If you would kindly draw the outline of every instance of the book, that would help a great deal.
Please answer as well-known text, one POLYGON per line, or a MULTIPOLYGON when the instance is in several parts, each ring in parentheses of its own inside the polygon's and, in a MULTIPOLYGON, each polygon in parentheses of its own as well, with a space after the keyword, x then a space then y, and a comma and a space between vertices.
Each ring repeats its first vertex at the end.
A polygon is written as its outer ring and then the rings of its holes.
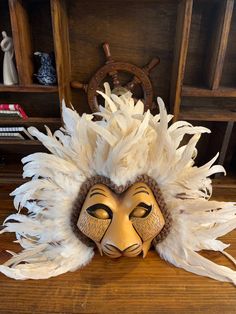
POLYGON ((9 118, 23 118, 20 112, 18 111, 2 110, 0 110, 0 117, 9 118))
POLYGON ((20 140, 24 139, 22 140, 26 139, 18 132, 1 132, 0 135, 0 139, 8 140, 11 139, 9 140, 14 139, 22 139, 20 140))
POLYGON ((0 104, 0 110, 14 111, 18 111, 21 114, 22 118, 26 120, 27 118, 28 120, 28 117, 22 107, 18 104, 0 104))
POLYGON ((22 135, 23 139, 29 139, 34 140, 33 136, 27 131, 25 127, 0 127, 0 137, 2 133, 18 133, 22 135))

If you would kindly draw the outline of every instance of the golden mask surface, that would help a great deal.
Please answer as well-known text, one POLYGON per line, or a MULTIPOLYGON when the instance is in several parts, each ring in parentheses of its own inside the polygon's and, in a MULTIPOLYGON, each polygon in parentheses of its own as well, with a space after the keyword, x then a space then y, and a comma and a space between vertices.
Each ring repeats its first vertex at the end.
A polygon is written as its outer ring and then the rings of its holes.
POLYGON ((137 182, 128 188, 126 191, 119 195, 115 193, 105 185, 101 184, 95 184, 89 191, 82 207, 77 224, 80 231, 89 238, 95 242, 101 254, 104 253, 110 257, 114 258, 122 256, 134 257, 138 255, 142 252, 145 257, 151 245, 152 240, 160 233, 165 223, 162 213, 151 190, 148 185, 142 182, 137 182))

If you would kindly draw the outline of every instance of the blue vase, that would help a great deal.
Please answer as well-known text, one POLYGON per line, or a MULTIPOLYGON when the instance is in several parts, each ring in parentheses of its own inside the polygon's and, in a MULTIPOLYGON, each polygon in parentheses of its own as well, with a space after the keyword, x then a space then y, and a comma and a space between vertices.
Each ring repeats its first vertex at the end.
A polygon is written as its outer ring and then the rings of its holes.
POLYGON ((45 85, 55 85, 57 81, 56 74, 56 72, 54 64, 54 58, 53 53, 37 52, 36 52, 33 54, 37 57, 39 66, 38 73, 36 74, 34 74, 40 84, 45 85))

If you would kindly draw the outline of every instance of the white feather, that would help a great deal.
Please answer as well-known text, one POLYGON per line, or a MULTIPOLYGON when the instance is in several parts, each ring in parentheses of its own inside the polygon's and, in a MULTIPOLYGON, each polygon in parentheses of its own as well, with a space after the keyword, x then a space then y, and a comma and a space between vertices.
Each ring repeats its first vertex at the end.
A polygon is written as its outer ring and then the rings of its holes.
POLYGON ((136 179, 139 174, 149 174, 159 185, 173 220, 171 230, 166 239, 157 245, 156 249, 162 257, 177 266, 198 274, 220 280, 236 283, 235 271, 215 264, 196 253, 204 248, 222 252, 234 262, 233 257, 223 251, 229 246, 217 239, 236 227, 235 203, 216 202, 208 201, 212 190, 210 176, 217 172, 225 172, 221 165, 213 165, 218 155, 200 168, 193 163, 197 153, 196 146, 201 134, 211 132, 203 127, 195 127, 184 121, 179 121, 168 126, 172 116, 167 114, 164 103, 161 98, 157 98, 160 114, 153 116, 149 111, 144 114, 144 105, 140 100, 135 104, 130 91, 119 97, 112 94, 109 85, 104 83, 105 93, 97 92, 105 98, 105 108, 99 106, 101 112, 91 115, 84 114, 80 117, 77 112, 68 108, 62 102, 62 111, 64 127, 53 133, 46 127, 47 136, 32 126, 28 131, 46 146, 51 153, 35 153, 24 158, 24 177, 30 177, 31 181, 27 182, 12 192, 15 207, 19 212, 10 216, 4 222, 5 227, 0 233, 15 232, 18 243, 24 248, 22 252, 14 255, 6 264, 0 266, 0 272, 14 279, 40 279, 47 278, 78 269, 89 262, 93 255, 93 249, 86 246, 75 236, 69 223, 74 202, 78 196, 81 186, 86 179, 98 174, 107 176, 115 183, 120 185, 136 179), (185 146, 179 147, 186 134, 193 136, 185 146), (93 115, 101 115, 102 121, 93 121, 93 115), (28 212, 27 216, 20 213, 24 206, 28 212))

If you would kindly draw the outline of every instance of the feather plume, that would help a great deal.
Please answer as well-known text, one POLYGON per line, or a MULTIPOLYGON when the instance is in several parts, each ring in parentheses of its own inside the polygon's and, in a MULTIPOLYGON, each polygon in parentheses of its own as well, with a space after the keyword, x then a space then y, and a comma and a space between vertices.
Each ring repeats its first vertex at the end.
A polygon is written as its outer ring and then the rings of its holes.
POLYGON ((202 133, 210 133, 210 130, 200 126, 196 127, 185 121, 179 121, 168 126, 173 116, 167 114, 164 103, 161 98, 157 98, 160 113, 154 116, 149 112, 144 113, 144 104, 140 101, 135 103, 130 91, 121 96, 113 95, 109 85, 105 83, 105 93, 97 92, 105 98, 105 107, 100 107, 100 112, 90 115, 84 114, 80 117, 75 110, 67 108, 63 101, 62 112, 64 127, 53 133, 46 127, 47 136, 32 126, 28 131, 46 146, 51 153, 36 153, 23 158, 24 170, 23 176, 32 179, 13 191, 14 205, 18 213, 10 215, 3 224, 4 228, 0 233, 11 232, 16 234, 17 242, 24 248, 20 254, 12 253, 10 260, 0 267, 0 272, 14 279, 41 279, 59 275, 68 271, 73 271, 85 265, 92 259, 93 249, 86 246, 76 237, 70 225, 70 218, 74 202, 78 195, 82 184, 90 177, 96 175, 103 175, 110 178, 117 186, 133 180, 140 174, 146 174, 154 178, 159 185, 173 220, 171 231, 165 240, 155 246, 160 256, 171 263, 188 271, 222 281, 228 281, 236 284, 236 272, 228 268, 216 264, 199 255, 200 250, 206 249, 220 252, 235 262, 234 258, 224 251, 229 246, 217 239, 236 227, 236 203, 209 201, 212 190, 210 175, 219 172, 225 172, 221 165, 213 165, 217 159, 218 155, 201 167, 197 167, 194 160, 197 154, 196 146, 202 133), (192 135, 185 147, 180 145, 185 135, 192 135), (23 207, 27 209, 29 215, 24 215, 19 212, 23 207), (102 116, 102 121, 93 121, 94 115, 102 116))

